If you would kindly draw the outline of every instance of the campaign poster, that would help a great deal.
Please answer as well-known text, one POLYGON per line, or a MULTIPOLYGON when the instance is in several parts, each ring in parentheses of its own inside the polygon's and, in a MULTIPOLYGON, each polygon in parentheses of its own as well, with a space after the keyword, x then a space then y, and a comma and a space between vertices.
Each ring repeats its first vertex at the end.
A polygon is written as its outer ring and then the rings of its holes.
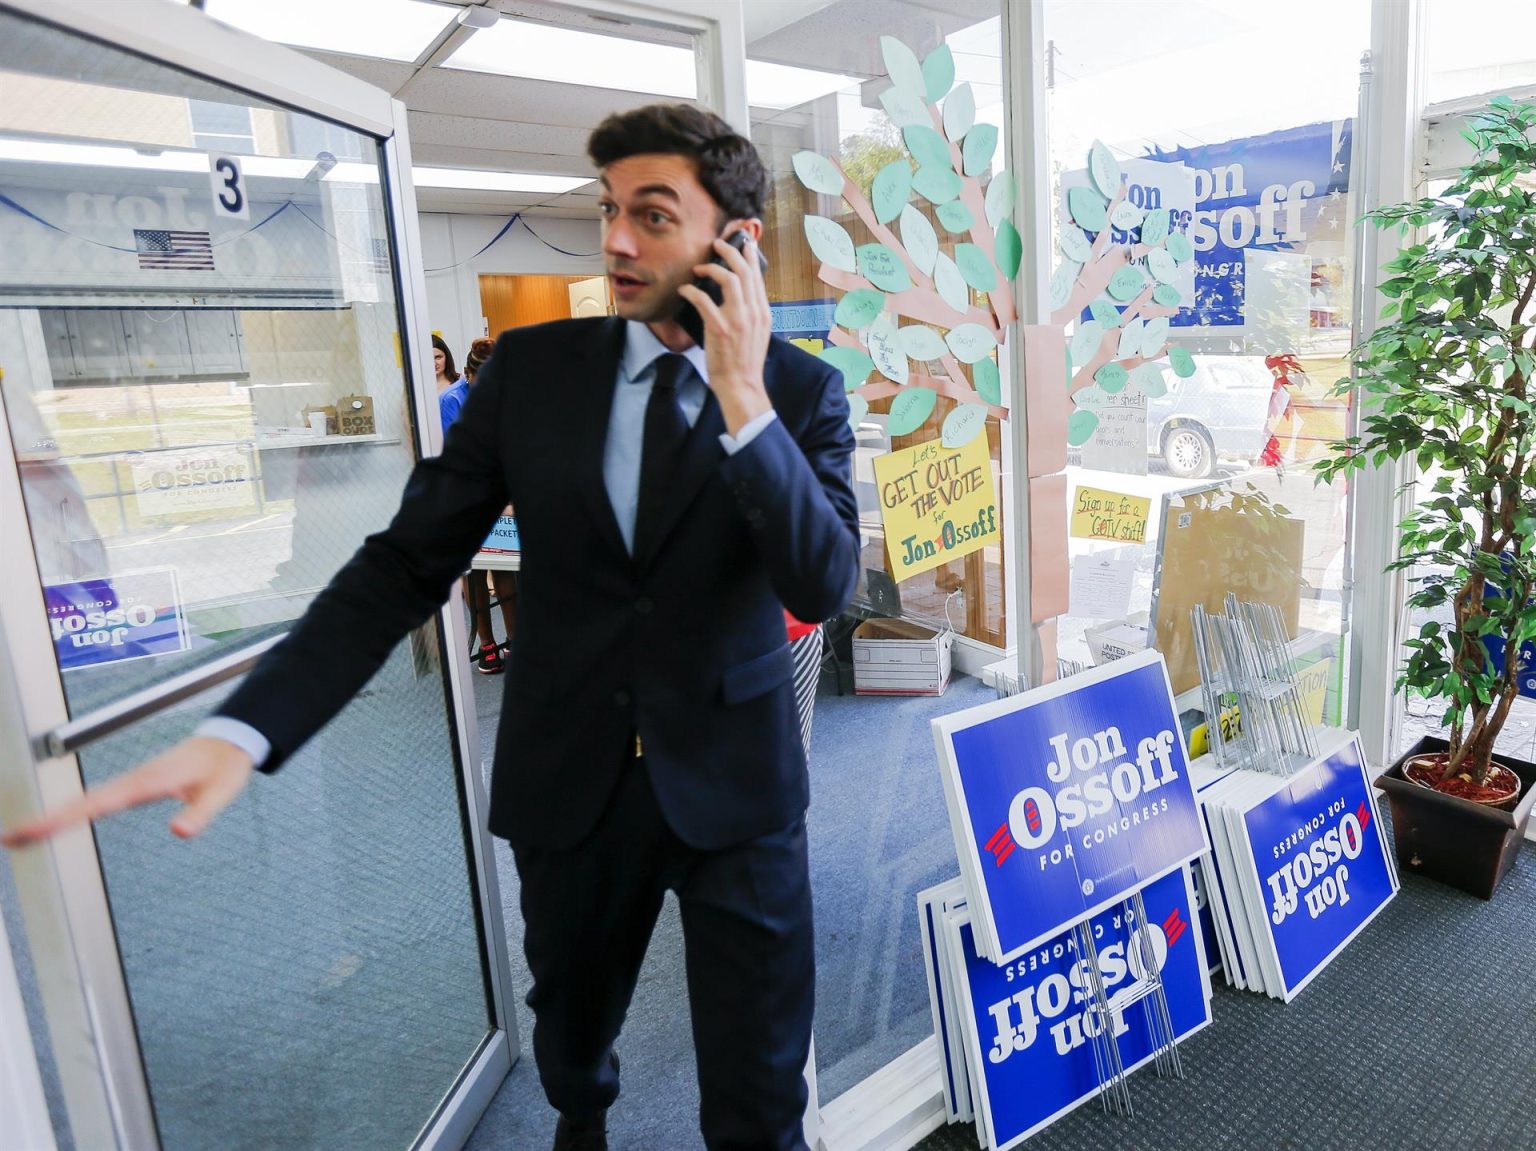
POLYGON ((990 544, 1001 544, 1001 524, 986 435, 977 435, 964 445, 949 448, 940 440, 927 441, 876 457, 873 462, 891 571, 897 582, 948 563, 990 544))
POLYGON ((1256 943, 1279 970, 1279 996, 1289 1003, 1395 896, 1398 886, 1357 735, 1342 732, 1339 742, 1311 765, 1283 781, 1266 796, 1253 801, 1241 814, 1242 843, 1237 865, 1257 922, 1261 916, 1266 930, 1256 943))
POLYGON ((1198 857, 1208 847, 1162 657, 1156 651, 1139 653, 1034 690, 931 721, 959 859, 966 879, 982 953, 1001 963, 1129 896, 1133 891, 1198 857))
MULTIPOLYGON (((962 924, 956 944, 965 957, 960 1002, 964 1010, 976 1109, 995 1151, 1006 1151, 1098 1094, 1102 1088, 1093 1039, 1102 1025, 1088 1009, 1088 961, 1079 957, 1072 933, 1055 938, 1001 968, 977 954, 972 924, 962 924)), ((1135 925, 1118 907, 1099 914, 1092 922, 1098 967, 1111 1003, 1145 975, 1150 956, 1162 981, 1174 1037, 1180 1041, 1210 1023, 1210 988, 1193 896, 1181 867, 1142 891, 1147 923, 1135 925)), ((1128 1074, 1156 1055, 1157 1034, 1150 1025, 1152 1002, 1145 998, 1110 1011, 1110 1023, 1124 1069, 1128 1074)))
POLYGON ((172 516, 184 513, 249 510, 257 507, 256 492, 247 448, 215 445, 197 448, 131 454, 130 472, 139 515, 146 517, 172 516))
POLYGON ((191 646, 174 568, 160 568, 117 574, 110 577, 44 585, 45 602, 58 663, 63 671, 185 651, 191 646))

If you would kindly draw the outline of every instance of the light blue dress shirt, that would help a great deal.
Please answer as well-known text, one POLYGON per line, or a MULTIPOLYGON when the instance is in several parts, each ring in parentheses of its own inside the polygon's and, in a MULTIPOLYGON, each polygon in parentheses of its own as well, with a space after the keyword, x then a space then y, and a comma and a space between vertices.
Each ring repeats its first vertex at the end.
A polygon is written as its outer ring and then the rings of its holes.
MULTIPOLYGON (((603 456, 604 483, 627 550, 632 553, 637 512, 645 412, 655 380, 657 359, 669 351, 645 324, 627 320, 624 350, 619 362, 603 456)), ((194 734, 222 739, 246 751, 259 769, 271 753, 270 741, 243 721, 217 716, 201 721, 194 734)), ((704 350, 696 345, 682 353, 694 369, 678 386, 679 405, 690 428, 696 423, 707 400, 708 369, 704 350)), ((725 453, 733 455, 742 450, 777 417, 772 408, 743 426, 737 435, 722 434, 719 438, 725 453)))

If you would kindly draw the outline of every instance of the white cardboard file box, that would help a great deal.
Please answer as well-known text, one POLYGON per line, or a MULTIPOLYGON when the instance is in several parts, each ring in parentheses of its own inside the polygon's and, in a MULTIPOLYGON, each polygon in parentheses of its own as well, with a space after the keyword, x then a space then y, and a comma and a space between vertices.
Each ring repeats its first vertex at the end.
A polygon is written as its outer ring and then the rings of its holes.
POLYGON ((1145 650, 1149 642, 1148 612, 1136 612, 1125 619, 1087 628, 1085 636, 1094 665, 1099 666, 1117 659, 1145 650))
POLYGON ((940 631, 898 619, 878 618, 864 621, 855 630, 852 640, 855 694, 892 695, 941 695, 950 679, 953 631, 940 631))

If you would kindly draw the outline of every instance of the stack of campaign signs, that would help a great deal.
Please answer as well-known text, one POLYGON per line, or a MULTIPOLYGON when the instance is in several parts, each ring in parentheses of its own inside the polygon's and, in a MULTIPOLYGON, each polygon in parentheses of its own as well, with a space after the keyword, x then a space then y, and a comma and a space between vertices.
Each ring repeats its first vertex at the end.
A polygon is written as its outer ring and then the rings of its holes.
POLYGON ((1212 846, 1211 855, 1201 862, 1202 878, 1228 984, 1290 1001, 1374 918, 1399 889, 1395 865, 1384 834, 1357 734, 1330 729, 1322 734, 1320 757, 1292 775, 1217 768, 1208 756, 1191 766, 1212 846))
POLYGON ((1105 1024, 1094 1007, 1102 990, 1120 1067, 1128 1072, 1210 1022, 1210 985, 1188 865, 1206 851, 1207 843, 1162 656, 1148 651, 1047 686, 932 721, 961 872, 960 878, 920 896, 936 1036, 945 1057, 945 1100, 952 1122, 975 1117, 985 1146, 1002 1151, 1105 1090, 1115 1075, 1099 1049, 1105 1024), (1096 960, 1088 956, 1078 925, 1091 931, 1096 960))

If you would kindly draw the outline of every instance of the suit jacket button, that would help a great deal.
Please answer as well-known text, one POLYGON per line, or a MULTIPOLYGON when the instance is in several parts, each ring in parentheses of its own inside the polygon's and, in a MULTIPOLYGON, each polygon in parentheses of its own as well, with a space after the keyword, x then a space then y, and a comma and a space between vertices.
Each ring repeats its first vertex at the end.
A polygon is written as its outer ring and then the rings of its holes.
POLYGON ((654 607, 653 601, 648 597, 640 597, 634 603, 634 608, 636 612, 643 615, 647 615, 651 613, 654 607))
POLYGON ((631 701, 631 697, 628 691, 622 689, 615 692, 613 699, 616 706, 621 707, 627 707, 631 701))

